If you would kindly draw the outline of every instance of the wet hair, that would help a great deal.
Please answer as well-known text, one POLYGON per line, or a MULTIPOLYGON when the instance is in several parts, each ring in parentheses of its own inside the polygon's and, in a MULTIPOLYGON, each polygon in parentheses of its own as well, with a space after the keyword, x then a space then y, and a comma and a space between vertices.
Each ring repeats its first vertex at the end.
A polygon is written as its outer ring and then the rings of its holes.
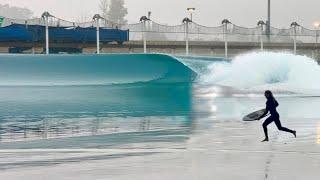
POLYGON ((265 95, 268 95, 267 99, 270 100, 275 100, 275 99, 272 92, 270 90, 266 90, 265 93, 265 95))

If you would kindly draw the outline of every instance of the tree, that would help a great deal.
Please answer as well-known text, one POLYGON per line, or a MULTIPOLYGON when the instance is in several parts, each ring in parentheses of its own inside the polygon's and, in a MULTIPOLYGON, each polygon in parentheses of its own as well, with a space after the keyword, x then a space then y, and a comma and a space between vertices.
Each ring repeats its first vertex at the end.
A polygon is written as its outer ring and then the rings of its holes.
POLYGON ((110 21, 120 24, 126 24, 127 22, 127 20, 125 20, 125 17, 128 13, 127 8, 123 5, 125 4, 124 0, 110 0, 110 4, 107 16, 110 21))
POLYGON ((0 16, 7 17, 7 18, 20 19, 28 19, 32 18, 33 14, 33 13, 30 9, 18 7, 12 6, 7 5, 9 4, 0 4, 0 16))
POLYGON ((108 19, 109 4, 109 0, 100 0, 100 2, 99 7, 102 14, 102 17, 106 19, 108 19))

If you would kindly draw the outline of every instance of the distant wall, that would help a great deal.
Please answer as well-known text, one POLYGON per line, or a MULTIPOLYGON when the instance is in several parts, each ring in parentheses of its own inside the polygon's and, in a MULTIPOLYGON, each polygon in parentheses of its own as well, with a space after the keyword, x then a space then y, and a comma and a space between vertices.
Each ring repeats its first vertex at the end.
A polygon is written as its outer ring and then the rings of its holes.
MULTIPOLYGON (((190 42, 190 55, 207 56, 224 56, 224 42, 190 42)), ((163 53, 177 55, 185 55, 185 42, 181 41, 173 42, 169 42, 153 41, 147 43, 147 49, 148 53, 163 53)), ((131 41, 123 44, 124 45, 112 44, 101 44, 101 53, 143 53, 143 46, 142 41, 131 41)), ((248 52, 253 51, 260 51, 260 43, 230 42, 229 41, 228 53, 229 57, 233 57, 239 54, 248 52)), ((297 53, 301 55, 306 55, 315 59, 320 60, 320 44, 310 43, 305 43, 303 44, 297 44, 297 53)), ((44 44, 13 43, 7 44, 9 43, 3 44, 0 43, 0 53, 7 53, 9 47, 29 47, 32 48, 23 52, 25 53, 42 53, 44 44)), ((56 44, 50 43, 50 47, 69 48, 78 48, 83 50, 81 52, 91 54, 96 52, 96 47, 95 43, 87 44, 70 44, 66 43, 62 44, 56 44)), ((275 51, 282 51, 293 52, 293 43, 269 43, 264 45, 266 50, 275 51)))

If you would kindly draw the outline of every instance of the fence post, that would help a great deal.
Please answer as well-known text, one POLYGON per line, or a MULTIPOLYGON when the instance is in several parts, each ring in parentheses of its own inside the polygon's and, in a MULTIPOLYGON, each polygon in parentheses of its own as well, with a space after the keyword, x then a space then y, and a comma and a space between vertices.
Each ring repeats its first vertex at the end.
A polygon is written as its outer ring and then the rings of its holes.
POLYGON ((228 56, 228 35, 227 37, 228 31, 228 24, 232 24, 231 23, 229 20, 225 19, 222 21, 223 27, 224 25, 223 30, 224 37, 225 49, 225 57, 227 60, 228 56))
POLYGON ((267 24, 263 21, 259 21, 257 25, 258 25, 259 28, 259 25, 261 29, 260 36, 260 47, 262 52, 264 49, 264 45, 263 36, 264 32, 263 34, 264 26, 265 25, 267 24))
POLYGON ((93 19, 96 23, 96 42, 97 54, 100 54, 100 19, 102 18, 99 14, 95 14, 93 18, 93 19))
POLYGON ((49 54, 50 50, 49 52, 49 17, 52 16, 48 13, 50 12, 44 12, 42 15, 43 20, 44 18, 45 24, 45 39, 46 43, 45 41, 46 47, 46 54, 49 54))
POLYGON ((147 31, 146 25, 146 21, 143 21, 143 32, 144 30, 143 36, 143 40, 144 52, 146 55, 147 51, 147 42, 146 29, 147 31))
POLYGON ((297 27, 300 26, 297 22, 293 22, 292 24, 291 22, 291 27, 295 28, 294 29, 294 54, 297 54, 297 27))
POLYGON ((45 20, 46 26, 46 54, 49 54, 49 23, 48 25, 49 21, 48 23, 48 18, 47 16, 45 20))
POLYGON ((146 30, 147 32, 146 22, 151 20, 146 16, 142 16, 140 19, 140 23, 141 23, 143 27, 142 26, 143 32, 143 46, 144 52, 146 55, 147 51, 147 34, 146 30))
POLYGON ((318 59, 318 46, 319 34, 319 30, 317 27, 316 32, 316 45, 315 52, 317 56, 315 59, 319 60, 318 59))
POLYGON ((225 57, 227 60, 228 56, 228 47, 227 32, 227 24, 224 24, 224 36, 225 50, 225 57))
POLYGON ((186 52, 186 56, 189 56, 189 23, 190 23, 193 21, 191 20, 190 19, 186 17, 187 18, 184 18, 182 22, 185 24, 185 38, 186 48, 185 46, 186 50, 185 50, 186 52))
POLYGON ((97 54, 100 54, 100 25, 99 21, 101 20, 97 19, 96 32, 97 36, 96 34, 97 40, 96 39, 97 46, 97 54))
POLYGON ((294 54, 298 53, 297 52, 297 48, 296 35, 296 27, 294 27, 294 54))
POLYGON ((185 23, 185 37, 186 39, 185 38, 186 42, 186 56, 189 56, 189 23, 187 23, 189 22, 185 23))
POLYGON ((261 43, 260 41, 261 45, 260 44, 261 47, 261 51, 265 50, 264 49, 263 35, 263 26, 261 26, 261 32, 260 39, 261 43))

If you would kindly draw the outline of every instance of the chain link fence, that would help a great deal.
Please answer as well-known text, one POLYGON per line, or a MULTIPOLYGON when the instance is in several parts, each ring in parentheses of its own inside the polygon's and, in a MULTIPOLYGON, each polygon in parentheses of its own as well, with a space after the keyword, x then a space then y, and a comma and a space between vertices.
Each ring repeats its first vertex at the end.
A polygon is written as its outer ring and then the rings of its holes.
MULTIPOLYGON (((219 42, 225 41, 225 35, 227 35, 227 40, 231 42, 260 42, 262 40, 266 42, 285 43, 293 42, 296 37, 297 43, 318 43, 319 30, 313 30, 300 26, 290 27, 286 29, 271 27, 270 29, 270 33, 267 33, 267 29, 265 25, 250 28, 238 26, 234 24, 227 24, 226 31, 224 25, 213 27, 205 26, 192 22, 184 23, 173 26, 160 24, 151 20, 147 20, 132 24, 117 24, 104 19, 100 19, 99 24, 99 28, 117 28, 130 31, 130 40, 138 41, 143 39, 144 35, 148 41, 186 41, 186 33, 188 33, 189 41, 210 41, 219 42)), ((48 19, 48 25, 51 27, 96 27, 98 23, 94 20, 86 22, 73 22, 61 19, 57 17, 50 15, 48 19)), ((3 18, 1 25, 3 27, 13 24, 38 25, 46 26, 45 19, 43 18, 26 19, 26 20, 19 19, 3 18)))
POLYGON ((261 44, 261 48, 263 48, 263 44, 267 42, 276 43, 292 43, 295 47, 295 51, 298 43, 318 43, 319 35, 319 30, 312 30, 299 25, 297 23, 293 24, 287 28, 280 28, 270 27, 270 31, 265 24, 260 24, 255 27, 250 28, 246 27, 242 27, 231 23, 228 20, 223 22, 228 22, 215 27, 204 26, 190 21, 181 23, 181 24, 173 26, 161 24, 148 19, 144 19, 137 23, 131 24, 119 24, 111 22, 98 16, 100 18, 95 18, 88 22, 75 22, 67 21, 51 15, 46 18, 37 18, 25 20, 2 18, 0 22, 0 26, 3 27, 13 24, 38 25, 46 26, 46 20, 49 27, 61 27, 70 28, 81 27, 85 28, 90 27, 109 28, 125 30, 129 30, 129 41, 143 41, 145 48, 149 42, 153 41, 162 42, 186 42, 187 45, 190 42, 225 42, 226 47, 228 42, 245 42, 261 44))

